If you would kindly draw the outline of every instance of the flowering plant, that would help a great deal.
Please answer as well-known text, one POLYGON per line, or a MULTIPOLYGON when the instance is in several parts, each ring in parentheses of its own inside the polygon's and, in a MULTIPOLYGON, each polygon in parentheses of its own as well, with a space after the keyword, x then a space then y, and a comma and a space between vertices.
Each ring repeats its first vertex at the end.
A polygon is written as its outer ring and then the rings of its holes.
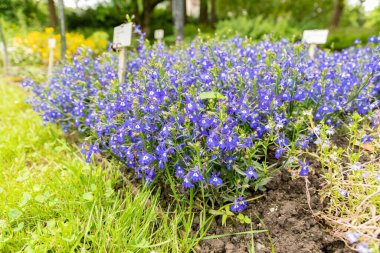
MULTIPOLYGON (((30 86, 36 96, 29 101, 46 121, 60 124, 65 131, 76 129, 87 137, 87 162, 96 153, 110 154, 120 160, 147 184, 169 184, 175 195, 197 194, 209 200, 212 205, 231 201, 231 211, 242 211, 247 204, 244 198, 250 188, 262 189, 274 172, 286 166, 296 149, 307 149, 314 136, 303 123, 302 117, 312 117, 314 121, 322 121, 330 125, 338 125, 353 111, 364 114, 379 106, 378 94, 380 90, 380 66, 379 47, 373 43, 361 48, 354 47, 338 52, 317 51, 315 59, 310 59, 306 45, 299 43, 290 43, 285 40, 277 42, 263 41, 255 43, 248 39, 237 37, 230 40, 216 39, 205 41, 199 38, 188 45, 179 45, 167 49, 163 44, 147 45, 138 27, 135 31, 141 35, 138 48, 128 53, 127 70, 124 84, 117 81, 117 57, 111 52, 94 58, 86 51, 79 52, 73 59, 72 63, 62 67, 45 87, 29 79, 24 86, 30 86)), ((302 176, 306 175, 308 163, 304 160, 298 167, 302 176)))
MULTIPOLYGON (((42 64, 48 62, 50 49, 48 45, 48 39, 55 39, 57 44, 54 50, 54 59, 57 60, 61 59, 60 52, 60 35, 54 33, 54 28, 48 27, 43 32, 33 31, 25 35, 18 35, 13 38, 13 45, 10 49, 11 60, 17 64, 23 63, 34 64, 42 64)), ((86 39, 82 34, 71 32, 66 34, 67 44, 66 57, 70 59, 79 47, 87 48, 93 50, 96 55, 104 51, 107 47, 108 43, 107 38, 107 34, 100 32, 96 32, 86 39)))

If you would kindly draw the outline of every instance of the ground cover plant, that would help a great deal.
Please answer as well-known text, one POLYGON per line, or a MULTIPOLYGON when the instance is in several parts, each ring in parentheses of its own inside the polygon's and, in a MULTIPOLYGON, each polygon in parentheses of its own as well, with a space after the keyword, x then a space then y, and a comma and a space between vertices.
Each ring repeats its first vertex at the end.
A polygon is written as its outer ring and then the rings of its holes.
POLYGON ((157 194, 153 194, 147 189, 140 188, 138 192, 131 185, 123 183, 123 175, 113 168, 120 167, 116 161, 86 164, 78 148, 73 147, 60 129, 53 125, 44 126, 43 120, 23 101, 27 95, 19 86, 2 82, 0 86, 0 236, 0 252, 71 252, 78 251, 101 252, 190 252, 202 237, 201 233, 190 233, 192 222, 191 216, 187 210, 179 205, 170 209, 170 212, 160 207, 157 194))
MULTIPOLYGON (((351 121, 337 129, 322 123, 318 125, 310 124, 310 129, 317 137, 315 143, 315 151, 304 151, 299 156, 309 156, 313 161, 311 167, 324 178, 323 186, 319 193, 322 201, 327 201, 328 204, 324 210, 314 210, 316 216, 322 219, 331 227, 334 236, 346 241, 350 247, 359 252, 379 252, 380 218, 379 206, 380 202, 380 176, 378 147, 379 149, 379 127, 374 127, 368 117, 362 117, 356 113, 351 116, 351 121), (347 136, 338 138, 332 134, 337 130, 341 132, 340 136, 347 136)), ((379 111, 377 110, 369 117, 376 121, 380 118, 379 111)))
POLYGON ((166 49, 163 44, 147 45, 142 34, 138 49, 129 53, 125 83, 118 83, 116 71, 116 55, 109 53, 95 59, 85 51, 81 51, 73 58, 73 62, 62 67, 47 85, 33 81, 26 82, 24 86, 30 86, 36 95, 30 102, 46 121, 58 123, 66 131, 77 130, 88 138, 84 148, 89 162, 95 152, 116 157, 135 173, 146 184, 169 184, 177 200, 180 194, 189 196, 196 195, 208 201, 209 206, 233 203, 229 208, 234 212, 242 211, 247 205, 245 197, 250 188, 262 189, 275 171, 287 167, 299 170, 301 177, 308 174, 308 161, 300 161, 295 164, 293 158, 300 149, 307 149, 317 135, 310 132, 304 122, 310 117, 315 121, 338 126, 350 119, 350 114, 354 112, 364 115, 378 107, 380 58, 377 43, 372 43, 364 47, 353 47, 341 52, 318 51, 315 60, 309 58, 306 45, 298 43, 261 41, 257 43, 238 37, 228 40, 216 39, 205 41, 200 38, 189 44, 166 49), (272 148, 278 163, 268 162, 272 148))

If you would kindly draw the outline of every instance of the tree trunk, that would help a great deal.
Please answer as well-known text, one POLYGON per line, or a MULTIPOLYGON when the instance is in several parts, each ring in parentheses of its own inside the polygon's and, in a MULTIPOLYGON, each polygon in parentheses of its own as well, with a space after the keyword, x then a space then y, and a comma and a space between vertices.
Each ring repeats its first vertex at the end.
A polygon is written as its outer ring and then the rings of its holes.
POLYGON ((58 22, 57 18, 55 6, 54 0, 48 0, 49 16, 51 25, 55 30, 57 27, 58 22))
POLYGON ((160 3, 164 1, 165 0, 143 0, 143 5, 142 22, 142 26, 143 30, 146 34, 148 36, 150 35, 151 29, 150 24, 151 26, 151 15, 155 7, 160 3))
POLYGON ((143 17, 142 24, 143 32, 145 32, 147 37, 148 36, 150 35, 150 29, 151 31, 150 24, 151 13, 153 9, 153 7, 151 10, 150 2, 148 0, 144 0, 143 5, 143 17))
POLYGON ((331 22, 331 26, 334 28, 338 27, 344 7, 344 0, 335 0, 335 5, 333 14, 331 22))
POLYGON ((210 23, 213 29, 214 28, 215 30, 216 24, 216 18, 217 20, 216 13, 216 0, 211 0, 211 12, 210 23))
POLYGON ((66 35, 65 37, 66 29, 65 22, 64 5, 63 0, 58 0, 59 21, 60 23, 60 31, 61 41, 60 39, 61 45, 61 59, 64 60, 66 55, 66 35))
POLYGON ((208 22, 208 8, 207 1, 209 0, 200 0, 200 9, 199 22, 203 24, 207 24, 208 22))
POLYGON ((183 9, 184 15, 183 13, 184 17, 184 22, 186 25, 187 19, 187 3, 186 2, 188 1, 184 0, 183 0, 184 4, 183 2, 183 9))
POLYGON ((176 36, 181 38, 182 39, 184 35, 184 14, 183 7, 184 1, 182 0, 173 0, 172 3, 172 9, 174 24, 175 30, 175 34, 176 36))
POLYGON ((7 45, 4 34, 2 28, 2 23, 0 23, 0 41, 2 42, 3 46, 3 63, 4 67, 5 75, 8 75, 9 73, 9 61, 7 49, 7 45))

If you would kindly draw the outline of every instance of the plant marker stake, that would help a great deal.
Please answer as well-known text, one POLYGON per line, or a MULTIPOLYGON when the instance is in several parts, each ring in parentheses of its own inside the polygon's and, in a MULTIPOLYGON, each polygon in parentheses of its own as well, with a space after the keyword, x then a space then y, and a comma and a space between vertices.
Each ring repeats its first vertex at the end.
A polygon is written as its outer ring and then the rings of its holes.
POLYGON ((119 54, 118 72, 118 75, 119 83, 123 83, 125 79, 126 63, 126 47, 122 47, 119 54))
POLYGON ((162 29, 157 29, 159 30, 155 30, 154 33, 154 38, 160 43, 161 43, 164 36, 164 30, 162 29))
POLYGON ((316 44, 310 44, 308 50, 309 55, 311 59, 314 59, 315 53, 317 46, 316 44))
POLYGON ((118 75, 119 83, 123 83, 125 79, 126 63, 126 47, 130 46, 131 42, 132 32, 132 23, 127 23, 121 25, 114 28, 114 33, 113 42, 114 48, 119 49, 120 49, 119 56, 118 71, 118 75))
POLYGON ((327 30, 306 30, 303 32, 303 36, 302 41, 308 43, 309 45, 309 50, 308 50, 310 58, 313 59, 314 59, 315 53, 317 46, 317 44, 324 44, 326 43, 329 31, 327 30))
POLYGON ((53 66, 54 56, 54 49, 56 46, 56 40, 53 38, 52 38, 48 40, 48 45, 50 50, 49 53, 49 58, 48 71, 47 76, 49 81, 52 75, 53 66))

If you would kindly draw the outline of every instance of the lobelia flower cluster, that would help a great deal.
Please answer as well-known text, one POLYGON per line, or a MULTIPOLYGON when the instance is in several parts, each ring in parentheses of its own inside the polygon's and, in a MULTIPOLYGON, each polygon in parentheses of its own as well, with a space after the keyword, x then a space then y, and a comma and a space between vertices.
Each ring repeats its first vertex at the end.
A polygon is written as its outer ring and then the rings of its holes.
MULTIPOLYGON (((268 159, 272 147, 276 159, 287 157, 295 149, 307 149, 315 136, 305 126, 299 127, 297 121, 305 111, 312 110, 313 121, 324 121, 332 125, 339 125, 344 116, 355 111, 365 115, 379 106, 380 76, 379 47, 375 41, 362 48, 354 47, 338 52, 318 51, 314 60, 309 58, 307 46, 300 43, 290 43, 285 40, 274 42, 269 41, 253 42, 248 39, 237 37, 230 40, 216 39, 205 41, 199 38, 187 45, 166 47, 162 44, 148 45, 137 26, 136 31, 140 35, 139 46, 128 54, 125 82, 120 84, 117 79, 117 55, 109 52, 95 58, 87 51, 78 52, 71 62, 62 67, 46 85, 30 80, 23 84, 31 88, 35 95, 29 101, 46 122, 58 123, 66 132, 75 129, 87 136, 87 162, 96 153, 113 154, 146 183, 171 184, 186 195, 190 191, 210 197, 219 202, 232 202, 231 210, 235 212, 243 210, 247 205, 246 201, 247 189, 262 186, 273 171, 268 159)), ((299 162, 302 177, 308 173, 308 162, 299 162)))

